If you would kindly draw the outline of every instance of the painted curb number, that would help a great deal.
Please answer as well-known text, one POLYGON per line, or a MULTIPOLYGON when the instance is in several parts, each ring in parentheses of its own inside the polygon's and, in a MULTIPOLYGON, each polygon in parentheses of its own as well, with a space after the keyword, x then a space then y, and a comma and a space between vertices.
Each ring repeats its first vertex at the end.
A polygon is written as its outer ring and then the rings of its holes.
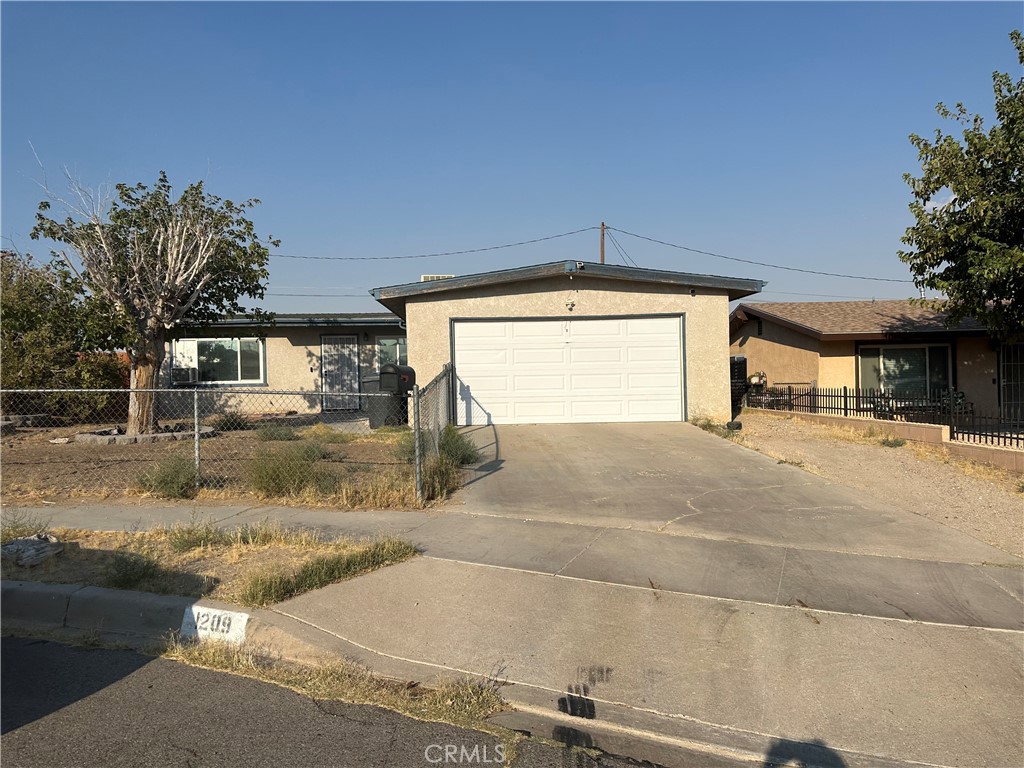
POLYGON ((186 638, 213 639, 235 643, 242 643, 245 638, 246 627, 249 616, 245 613, 223 610, 197 605, 191 605, 185 609, 181 627, 181 635, 186 638))

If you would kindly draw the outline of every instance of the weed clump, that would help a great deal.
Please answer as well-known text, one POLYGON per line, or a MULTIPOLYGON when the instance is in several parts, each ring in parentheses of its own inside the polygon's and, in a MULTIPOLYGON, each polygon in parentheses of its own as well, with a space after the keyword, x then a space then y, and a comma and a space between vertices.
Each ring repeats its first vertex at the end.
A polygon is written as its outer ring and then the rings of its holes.
POLYGON ((262 607, 285 600, 303 593, 407 559, 417 552, 411 543, 395 538, 383 538, 361 550, 319 556, 309 560, 292 573, 281 570, 270 570, 253 576, 241 591, 241 599, 244 604, 255 607, 262 607))
POLYGON ((247 417, 236 413, 226 413, 221 415, 212 422, 212 425, 216 431, 223 432, 247 430, 251 429, 252 425, 247 417))
POLYGON ((299 440, 299 435, 292 427, 280 425, 266 425, 259 428, 256 433, 259 440, 268 442, 289 441, 299 440))
POLYGON ((880 445, 885 447, 896 448, 904 446, 906 443, 905 439, 897 437, 886 437, 879 440, 880 445))
POLYGON ((119 551, 114 553, 106 574, 106 585, 112 588, 129 590, 141 588, 145 584, 157 578, 160 573, 160 568, 156 560, 145 554, 128 551, 119 551))
POLYGON ((326 488, 330 485, 330 472, 322 467, 318 467, 317 462, 329 455, 321 443, 303 442, 298 444, 284 446, 257 456, 250 461, 248 467, 248 478, 251 486, 255 492, 265 497, 282 496, 299 496, 307 487, 326 488))
POLYGON ((138 481, 141 488, 160 497, 172 499, 192 498, 197 492, 200 479, 193 460, 187 457, 178 455, 166 458, 140 476, 138 481))
POLYGON ((31 511, 14 509, 12 510, 4 510, 0 517, 0 544, 5 544, 14 539, 33 536, 47 532, 49 528, 49 520, 44 520, 31 511))

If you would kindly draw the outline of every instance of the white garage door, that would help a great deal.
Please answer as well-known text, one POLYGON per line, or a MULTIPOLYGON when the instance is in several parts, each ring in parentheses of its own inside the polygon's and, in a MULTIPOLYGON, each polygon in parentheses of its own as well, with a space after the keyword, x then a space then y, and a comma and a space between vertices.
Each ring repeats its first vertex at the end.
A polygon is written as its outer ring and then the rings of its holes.
POLYGON ((683 413, 683 350, 680 317, 607 319, 486 321, 455 321, 454 342, 458 423, 465 424, 680 421, 683 413))

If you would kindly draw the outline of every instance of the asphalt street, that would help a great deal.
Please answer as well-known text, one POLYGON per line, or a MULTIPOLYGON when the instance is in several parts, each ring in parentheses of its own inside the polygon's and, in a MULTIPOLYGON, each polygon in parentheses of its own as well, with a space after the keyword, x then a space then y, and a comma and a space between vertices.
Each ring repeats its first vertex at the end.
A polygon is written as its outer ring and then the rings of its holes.
MULTIPOLYGON (((425 768, 448 765, 502 765, 500 742, 490 735, 443 724, 418 721, 381 708, 314 700, 286 689, 237 676, 192 667, 126 650, 90 649, 37 640, 8 637, 2 638, 2 695, 0 703, 4 768, 96 768, 166 766, 237 768, 319 768, 425 768)), ((606 755, 595 759, 583 753, 530 741, 519 748, 515 768, 626 768, 636 763, 606 755)))

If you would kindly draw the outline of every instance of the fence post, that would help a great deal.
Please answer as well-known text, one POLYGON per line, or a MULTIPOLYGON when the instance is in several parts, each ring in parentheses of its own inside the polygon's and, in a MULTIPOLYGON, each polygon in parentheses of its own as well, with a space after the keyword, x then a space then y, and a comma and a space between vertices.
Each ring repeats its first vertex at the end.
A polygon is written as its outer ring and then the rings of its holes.
POLYGON ((418 503, 423 503, 422 466, 421 428, 420 413, 420 391, 418 385, 414 385, 412 390, 413 404, 413 415, 415 470, 416 495, 418 503))
POLYGON ((951 441, 955 439, 956 435, 955 407, 955 391, 951 387, 948 392, 949 432, 949 438, 951 441))
POLYGON ((788 411, 794 411, 793 396, 793 389, 792 385, 787 385, 787 395, 788 411))
POLYGON ((849 417, 848 392, 848 387, 844 385, 843 390, 843 413, 844 417, 849 417))
POLYGON ((193 425, 194 439, 194 462, 197 480, 200 474, 201 470, 200 437, 199 408, 198 388, 193 389, 193 417, 194 421, 193 425))

